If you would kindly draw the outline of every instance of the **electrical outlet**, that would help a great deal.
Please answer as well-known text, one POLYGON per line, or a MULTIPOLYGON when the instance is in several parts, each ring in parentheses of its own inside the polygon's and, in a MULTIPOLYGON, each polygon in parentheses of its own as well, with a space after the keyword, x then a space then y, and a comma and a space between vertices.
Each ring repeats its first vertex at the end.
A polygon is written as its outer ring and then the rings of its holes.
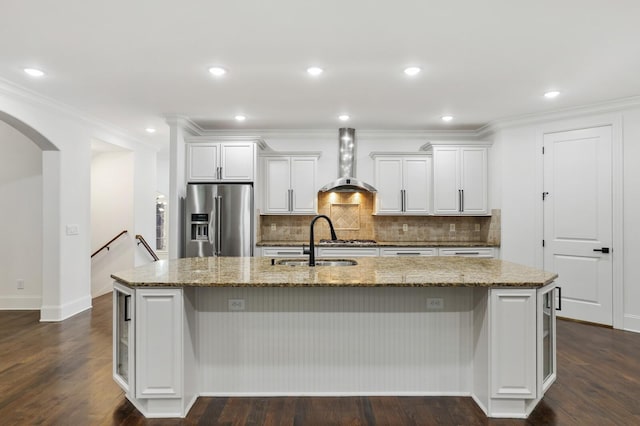
POLYGON ((228 310, 231 311, 244 311, 245 309, 245 300, 243 299, 228 299, 228 310))
POLYGON ((455 232, 456 230, 456 225, 454 224, 450 224, 450 228, 449 231, 451 232, 455 232))
POLYGON ((443 309, 444 305, 444 303, 443 298, 427 298, 427 310, 439 310, 443 309))
POLYGON ((408 224, 403 224, 402 227, 403 232, 407 232, 408 230, 408 224))
POLYGON ((272 223, 271 226, 271 231, 274 232, 276 231, 277 227, 275 223, 272 223))
POLYGON ((475 224, 475 231, 480 231, 480 224, 475 224))
POLYGON ((17 282, 17 289, 21 290, 24 289, 24 279, 18 279, 17 282))

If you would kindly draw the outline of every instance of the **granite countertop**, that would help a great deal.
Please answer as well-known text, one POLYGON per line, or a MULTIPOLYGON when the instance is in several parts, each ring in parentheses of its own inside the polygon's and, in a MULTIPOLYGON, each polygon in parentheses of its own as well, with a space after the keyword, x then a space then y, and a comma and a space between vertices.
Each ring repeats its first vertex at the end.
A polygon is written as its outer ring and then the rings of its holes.
MULTIPOLYGON (((315 247, 498 247, 500 245, 488 243, 485 241, 474 241, 470 242, 454 241, 406 241, 400 242, 378 241, 374 243, 353 245, 355 244, 321 244, 317 243, 315 247)), ((310 241, 261 241, 255 244, 259 247, 295 247, 308 246, 310 241)))
POLYGON ((117 282, 134 287, 344 287, 433 287, 512 287, 535 288, 551 283, 558 275, 514 263, 493 259, 455 257, 358 257, 356 266, 289 266, 271 265, 271 259, 260 257, 213 257, 164 260, 130 270, 111 274, 117 282))

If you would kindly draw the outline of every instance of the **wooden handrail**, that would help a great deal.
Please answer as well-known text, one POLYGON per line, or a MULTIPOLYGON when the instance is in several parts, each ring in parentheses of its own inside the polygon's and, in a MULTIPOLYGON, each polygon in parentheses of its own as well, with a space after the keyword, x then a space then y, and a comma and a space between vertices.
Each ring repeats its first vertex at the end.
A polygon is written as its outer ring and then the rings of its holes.
POLYGON ((153 258, 155 262, 159 260, 159 258, 146 241, 142 235, 138 234, 134 237, 139 240, 138 245, 141 243, 153 258))
POLYGON ((112 243, 121 236, 126 233, 128 233, 128 231, 127 230, 123 230, 117 235, 99 249, 92 254, 91 257, 92 258, 101 251, 106 248, 108 251, 109 249, 109 245, 112 243))

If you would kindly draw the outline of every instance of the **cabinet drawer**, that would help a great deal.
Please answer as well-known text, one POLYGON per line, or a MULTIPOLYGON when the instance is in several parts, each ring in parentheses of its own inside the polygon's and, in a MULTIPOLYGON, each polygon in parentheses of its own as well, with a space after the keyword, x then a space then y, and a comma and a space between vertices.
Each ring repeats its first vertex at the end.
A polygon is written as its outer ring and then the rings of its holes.
POLYGON ((484 247, 470 248, 467 247, 463 248, 439 248, 439 256, 455 256, 478 257, 491 258, 495 257, 494 249, 490 247, 484 247))
POLYGON ((375 256, 379 256, 379 251, 377 247, 359 247, 355 248, 347 247, 319 247, 317 253, 318 257, 354 257, 375 256))
POLYGON ((262 257, 301 257, 308 256, 303 254, 303 247, 262 247, 262 257))
POLYGON ((415 247, 417 248, 380 248, 380 256, 437 256, 438 254, 437 248, 415 247))

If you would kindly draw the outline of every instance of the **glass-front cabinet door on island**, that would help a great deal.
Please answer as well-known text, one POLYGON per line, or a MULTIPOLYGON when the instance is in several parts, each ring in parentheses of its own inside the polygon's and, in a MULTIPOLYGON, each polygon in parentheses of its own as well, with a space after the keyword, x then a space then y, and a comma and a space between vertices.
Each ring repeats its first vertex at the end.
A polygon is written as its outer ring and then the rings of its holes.
POLYGON ((118 284, 114 284, 113 301, 113 320, 114 324, 113 343, 113 375, 114 379, 126 393, 132 388, 134 371, 134 352, 133 348, 134 344, 134 339, 133 312, 134 306, 132 289, 122 286, 118 284))
POLYGON ((539 290, 538 301, 539 306, 538 311, 538 334, 538 346, 539 382, 539 387, 543 394, 551 384, 555 381, 557 369, 556 358, 556 304, 555 291, 557 287, 551 285, 539 290))

